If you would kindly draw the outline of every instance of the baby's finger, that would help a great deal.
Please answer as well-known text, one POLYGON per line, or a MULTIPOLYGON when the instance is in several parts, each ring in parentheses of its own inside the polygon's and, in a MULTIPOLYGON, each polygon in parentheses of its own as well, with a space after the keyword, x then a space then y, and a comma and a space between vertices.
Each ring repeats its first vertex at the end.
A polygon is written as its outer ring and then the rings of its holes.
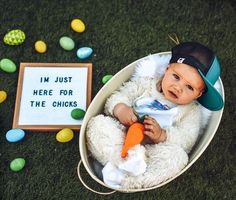
POLYGON ((153 125, 149 125, 145 124, 144 126, 145 130, 149 130, 149 131, 153 132, 154 126, 153 125))
POLYGON ((130 119, 128 119, 126 120, 126 124, 130 126, 132 124, 133 124, 131 117, 130 119))
POLYGON ((144 125, 145 124, 153 125, 154 123, 154 121, 150 119, 145 119, 144 121, 144 125))
POLYGON ((133 122, 136 122, 138 120, 136 116, 134 114, 131 118, 132 123, 133 122))
POLYGON ((138 114, 134 109, 133 111, 134 115, 138 116, 138 114))
POLYGON ((153 138, 153 133, 150 131, 146 131, 145 129, 144 134, 151 138, 153 138))
POLYGON ((129 116, 126 121, 126 122, 128 125, 132 125, 135 121, 135 118, 133 116, 129 116))
POLYGON ((122 123, 126 126, 130 126, 130 122, 127 120, 126 120, 122 123))

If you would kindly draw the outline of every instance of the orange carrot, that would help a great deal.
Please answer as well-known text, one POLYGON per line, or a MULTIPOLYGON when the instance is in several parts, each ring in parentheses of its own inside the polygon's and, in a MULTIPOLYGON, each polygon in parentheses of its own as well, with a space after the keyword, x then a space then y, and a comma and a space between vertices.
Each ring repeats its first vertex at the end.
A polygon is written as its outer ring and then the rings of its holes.
POLYGON ((129 127, 124 144, 122 150, 121 157, 124 158, 128 155, 128 150, 134 146, 141 143, 144 137, 144 125, 140 123, 136 122, 129 127))

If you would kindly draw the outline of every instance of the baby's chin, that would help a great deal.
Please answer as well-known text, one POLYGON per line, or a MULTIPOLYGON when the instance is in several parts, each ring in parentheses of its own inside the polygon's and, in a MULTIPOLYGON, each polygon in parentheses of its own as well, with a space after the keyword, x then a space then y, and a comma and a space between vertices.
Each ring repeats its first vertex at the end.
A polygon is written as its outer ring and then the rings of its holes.
POLYGON ((182 99, 178 98, 166 98, 166 99, 174 104, 179 105, 185 105, 189 104, 195 100, 189 101, 183 101, 182 99))
POLYGON ((190 101, 183 101, 182 99, 178 98, 165 97, 168 101, 176 105, 186 105, 192 102, 194 100, 190 101))
POLYGON ((176 99, 170 98, 166 98, 167 100, 174 104, 180 105, 182 103, 178 103, 180 102, 176 99))

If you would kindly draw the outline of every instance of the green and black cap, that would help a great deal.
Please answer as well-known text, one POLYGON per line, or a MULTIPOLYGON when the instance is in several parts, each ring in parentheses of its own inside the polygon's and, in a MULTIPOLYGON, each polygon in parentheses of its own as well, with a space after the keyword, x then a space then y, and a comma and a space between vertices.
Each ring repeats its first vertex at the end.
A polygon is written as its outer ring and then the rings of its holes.
POLYGON ((199 103, 208 109, 214 111, 220 110, 224 104, 221 94, 217 91, 214 85, 220 76, 220 64, 216 56, 211 49, 199 43, 195 42, 183 42, 172 48, 172 56, 169 63, 183 63, 191 66, 197 69, 205 84, 206 88, 202 96, 197 99, 199 103))

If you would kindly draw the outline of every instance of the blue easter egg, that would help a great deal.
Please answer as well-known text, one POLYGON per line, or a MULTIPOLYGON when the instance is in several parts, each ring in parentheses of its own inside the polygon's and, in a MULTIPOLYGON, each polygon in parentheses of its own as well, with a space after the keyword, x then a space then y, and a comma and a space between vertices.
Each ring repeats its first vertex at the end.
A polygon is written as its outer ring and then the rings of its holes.
POLYGON ((23 139, 25 135, 25 132, 23 130, 19 129, 13 129, 9 130, 6 134, 6 137, 7 141, 12 142, 17 142, 23 139))
POLYGON ((92 48, 88 47, 82 47, 77 50, 77 54, 78 58, 83 59, 85 59, 89 57, 93 52, 92 48))

